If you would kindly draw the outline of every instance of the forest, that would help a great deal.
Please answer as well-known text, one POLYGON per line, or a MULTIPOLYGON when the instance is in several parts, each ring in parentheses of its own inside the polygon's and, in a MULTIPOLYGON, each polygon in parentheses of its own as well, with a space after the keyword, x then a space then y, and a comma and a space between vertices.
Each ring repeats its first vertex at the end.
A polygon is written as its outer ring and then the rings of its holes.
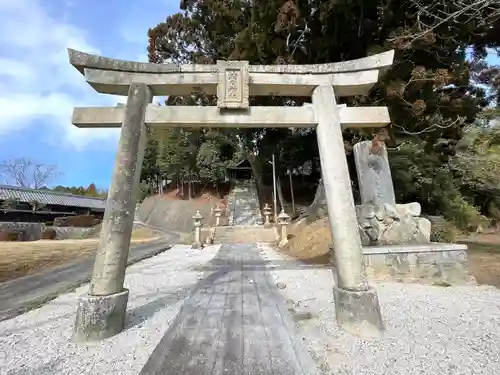
MULTIPOLYGON (((500 70, 498 65, 500 48, 500 3, 493 0, 307 0, 182 0, 181 10, 148 30, 148 55, 151 63, 213 64, 218 60, 247 60, 252 64, 313 64, 351 60, 394 49, 395 63, 368 95, 344 98, 340 101, 350 106, 388 106, 392 121, 388 128, 390 139, 386 144, 398 203, 420 201, 424 213, 443 216, 463 229, 486 222, 495 226, 500 219, 500 70)), ((245 159, 249 161, 258 184, 264 186, 272 183, 271 156, 275 154, 281 200, 291 171, 298 195, 310 204, 322 186, 315 129, 181 129, 152 130, 140 179, 152 194, 160 180, 185 181, 193 175, 207 184, 217 185, 224 182, 228 168, 245 159)), ((352 146, 359 141, 372 139, 372 128, 361 131, 346 130, 343 135, 345 151, 352 168, 352 146)), ((165 105, 215 105, 215 97, 193 93, 190 97, 168 97, 165 105)), ((251 97, 251 105, 275 105, 298 106, 311 98, 251 97)), ((355 171, 352 178, 356 197, 355 171)))

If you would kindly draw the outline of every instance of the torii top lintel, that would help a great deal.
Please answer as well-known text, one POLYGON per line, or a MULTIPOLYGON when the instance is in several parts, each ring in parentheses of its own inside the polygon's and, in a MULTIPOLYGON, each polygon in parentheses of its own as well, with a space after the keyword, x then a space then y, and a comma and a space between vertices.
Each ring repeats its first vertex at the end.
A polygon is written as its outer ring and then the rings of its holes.
POLYGON ((210 94, 217 94, 219 101, 219 107, 234 108, 243 108, 248 106, 248 96, 261 95, 286 96, 310 96, 314 88, 323 84, 333 85, 337 96, 348 96, 366 93, 378 80, 382 72, 392 65, 394 57, 393 50, 359 59, 334 63, 306 65, 250 65, 245 61, 220 61, 212 65, 196 64, 190 65, 142 63, 108 58, 68 49, 70 63, 84 75, 87 81, 97 92, 118 95, 127 95, 129 86, 133 83, 146 83, 155 95, 188 95, 194 92, 204 92, 210 94), (227 96, 230 90, 234 100, 227 96))

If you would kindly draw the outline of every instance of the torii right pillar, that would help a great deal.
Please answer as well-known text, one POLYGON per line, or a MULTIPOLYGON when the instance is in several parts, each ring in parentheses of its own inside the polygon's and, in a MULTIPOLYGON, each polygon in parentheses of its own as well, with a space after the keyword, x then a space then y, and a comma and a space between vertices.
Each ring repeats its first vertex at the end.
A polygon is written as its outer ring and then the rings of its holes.
POLYGON ((318 123, 316 130, 330 226, 333 243, 335 264, 334 271, 334 278, 337 282, 333 289, 337 322, 341 328, 350 333, 364 337, 379 337, 384 328, 377 292, 368 285, 363 257, 362 243, 360 238, 347 160, 345 155, 341 124, 334 89, 329 85, 320 85, 313 91, 312 100, 318 123))

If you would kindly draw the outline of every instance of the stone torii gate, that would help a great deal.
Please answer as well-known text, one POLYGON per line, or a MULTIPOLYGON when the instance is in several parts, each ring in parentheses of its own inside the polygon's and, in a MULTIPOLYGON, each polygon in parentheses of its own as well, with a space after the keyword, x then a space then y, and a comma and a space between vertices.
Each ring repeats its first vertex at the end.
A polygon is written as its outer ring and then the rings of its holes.
POLYGON ((376 292, 368 285, 350 180, 342 136, 342 128, 384 127, 391 121, 386 107, 348 107, 337 104, 337 97, 364 94, 378 81, 382 72, 393 64, 394 50, 356 60, 334 63, 310 65, 250 65, 245 61, 219 61, 214 65, 187 65, 143 63, 118 60, 88 54, 69 49, 70 63, 83 74, 87 82, 99 93, 127 96, 126 106, 97 108, 74 108, 72 123, 79 127, 101 128, 122 127, 93 273, 88 294, 80 297, 73 338, 77 340, 105 339, 123 330, 129 291, 123 288, 141 169, 147 138, 147 127, 271 127, 278 128, 301 127, 316 128, 317 137, 336 264, 334 294, 337 323, 350 333, 366 336, 378 335, 384 328, 376 292), (151 104, 153 96, 188 95, 194 91, 217 95, 217 106, 159 106, 151 104), (249 96, 312 96, 312 103, 301 107, 262 107, 249 105, 249 96))

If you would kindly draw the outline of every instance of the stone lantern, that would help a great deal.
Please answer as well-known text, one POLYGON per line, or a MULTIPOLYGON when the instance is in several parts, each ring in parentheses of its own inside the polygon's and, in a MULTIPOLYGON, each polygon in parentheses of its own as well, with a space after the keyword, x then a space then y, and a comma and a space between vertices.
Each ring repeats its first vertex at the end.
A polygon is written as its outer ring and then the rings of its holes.
POLYGON ((221 225, 220 222, 223 211, 221 207, 220 209, 220 206, 217 206, 214 211, 215 217, 216 217, 216 221, 215 226, 217 227, 221 225))
POLYGON ((271 225, 270 221, 270 217, 272 210, 271 206, 270 205, 266 203, 263 208, 263 212, 265 219, 264 226, 269 226, 271 225))
POLYGON ((288 238, 287 229, 289 222, 290 216, 282 209, 277 219, 278 219, 278 224, 280 227, 280 234, 281 232, 279 246, 281 247, 285 246, 288 242, 288 238))
POLYGON ((194 221, 194 225, 195 229, 194 238, 193 248, 200 248, 202 247, 201 236, 201 229, 203 217, 200 212, 201 211, 197 210, 195 215, 192 217, 194 221))

